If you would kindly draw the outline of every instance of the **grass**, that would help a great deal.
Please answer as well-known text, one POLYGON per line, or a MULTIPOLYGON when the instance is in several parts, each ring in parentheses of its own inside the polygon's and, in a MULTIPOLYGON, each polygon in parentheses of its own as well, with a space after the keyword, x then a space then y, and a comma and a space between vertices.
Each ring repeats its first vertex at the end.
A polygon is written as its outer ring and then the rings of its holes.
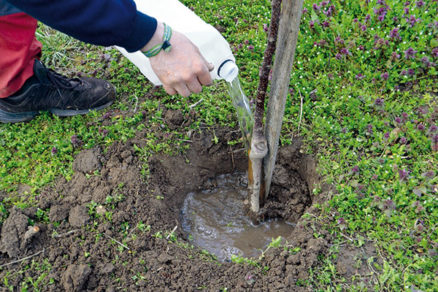
MULTIPOLYGON (((286 146, 297 135, 304 136, 306 151, 318 157, 320 174, 337 192, 326 206, 322 206, 321 220, 339 244, 345 234, 360 246, 365 240, 374 242, 384 262, 382 267, 376 267, 378 279, 374 289, 396 291, 415 289, 423 291, 437 291, 438 195, 438 134, 437 125, 438 107, 437 92, 438 34, 437 1, 372 1, 334 0, 329 2, 306 1, 287 104, 281 143, 286 146), (301 125, 299 121, 301 98, 303 102, 301 125)), ((219 83, 188 99, 168 96, 160 89, 153 89, 133 66, 119 56, 118 51, 86 45, 40 25, 38 36, 45 46, 43 62, 70 75, 80 72, 110 80, 118 88, 118 100, 109 110, 84 116, 62 119, 45 114, 26 124, 0 125, 0 190, 9 194, 0 204, 0 224, 7 217, 8 209, 13 205, 23 207, 32 205, 32 198, 59 176, 71 177, 73 157, 81 150, 99 145, 105 147, 116 141, 125 141, 144 130, 147 147, 136 150, 145 159, 154 152, 174 153, 183 147, 186 130, 169 130, 163 121, 161 106, 182 110, 183 114, 193 114, 197 119, 189 128, 196 131, 215 125, 236 126, 233 110, 223 84, 219 83), (19 191, 23 185, 31 187, 27 195, 19 191), (203 98, 194 112, 188 107, 203 98)), ((183 1, 209 23, 226 30, 224 35, 231 44, 241 71, 242 85, 251 99, 255 94, 266 38, 264 28, 270 17, 270 1, 197 1, 183 1)), ((338 252, 334 248, 321 262, 308 281, 302 283, 318 291, 346 289, 359 291, 361 287, 346 284, 333 264, 338 252)), ((31 279, 22 285, 31 287, 40 279, 31 279)))

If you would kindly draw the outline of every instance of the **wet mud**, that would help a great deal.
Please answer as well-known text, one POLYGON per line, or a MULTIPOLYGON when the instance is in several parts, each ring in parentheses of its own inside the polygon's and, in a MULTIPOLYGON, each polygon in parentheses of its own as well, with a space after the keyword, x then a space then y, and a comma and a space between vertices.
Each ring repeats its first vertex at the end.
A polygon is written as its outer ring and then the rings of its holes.
POLYGON ((255 225, 247 214, 247 207, 244 203, 248 197, 247 173, 237 172, 231 174, 221 175, 211 180, 213 188, 189 193, 183 204, 181 215, 181 224, 187 239, 195 245, 217 256, 219 261, 230 261, 232 256, 259 257, 272 240, 280 236, 285 237, 289 236, 294 228, 294 222, 287 222, 278 218, 272 218, 255 225))

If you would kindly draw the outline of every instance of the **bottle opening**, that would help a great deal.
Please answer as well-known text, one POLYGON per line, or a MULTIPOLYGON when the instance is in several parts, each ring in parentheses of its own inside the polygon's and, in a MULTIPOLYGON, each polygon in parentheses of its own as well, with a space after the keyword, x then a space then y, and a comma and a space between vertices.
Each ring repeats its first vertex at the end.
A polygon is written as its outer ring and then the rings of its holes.
POLYGON ((218 76, 231 83, 235 78, 237 78, 239 70, 236 64, 230 59, 229 59, 225 61, 219 66, 218 72, 218 76))

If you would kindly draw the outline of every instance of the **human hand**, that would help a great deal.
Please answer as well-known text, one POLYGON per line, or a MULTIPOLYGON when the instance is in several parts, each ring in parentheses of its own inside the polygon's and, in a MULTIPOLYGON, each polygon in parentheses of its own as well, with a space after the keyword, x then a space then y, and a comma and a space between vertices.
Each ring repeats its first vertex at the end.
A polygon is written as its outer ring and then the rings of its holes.
MULTIPOLYGON (((155 56, 149 59, 153 70, 162 83, 167 93, 172 95, 178 93, 186 98, 192 93, 198 93, 202 91, 202 85, 212 85, 212 80, 209 72, 213 70, 214 66, 206 61, 196 46, 185 36, 178 32, 174 31, 170 40, 172 47, 170 52, 161 51, 155 56)), ((157 44, 162 43, 162 36, 164 31, 164 27, 162 23, 158 23, 157 30, 150 42, 141 50, 145 52, 157 44)))

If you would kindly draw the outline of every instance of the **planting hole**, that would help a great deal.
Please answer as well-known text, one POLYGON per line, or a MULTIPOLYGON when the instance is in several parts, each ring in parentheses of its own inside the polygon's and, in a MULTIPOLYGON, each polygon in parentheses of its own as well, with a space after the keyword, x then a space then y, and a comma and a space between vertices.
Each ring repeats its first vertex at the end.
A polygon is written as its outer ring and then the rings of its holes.
POLYGON ((196 192, 192 192, 188 194, 184 202, 181 214, 181 218, 182 228, 195 245, 217 256, 218 260, 223 261, 231 259, 232 255, 248 257, 258 257, 271 241, 279 236, 286 237, 292 233, 294 227, 292 223, 287 223, 283 220, 273 219, 267 220, 258 225, 252 224, 251 220, 245 213, 244 201, 247 196, 247 190, 246 173, 238 173, 222 175, 211 181, 213 187, 209 189, 196 192))
MULTIPOLYGON (((157 222, 148 221, 150 225, 165 224, 164 230, 172 230, 175 226, 175 218, 178 223, 178 231, 190 243, 215 255, 222 261, 229 260, 234 254, 246 257, 258 257, 271 241, 279 236, 290 242, 297 233, 294 227, 312 201, 309 190, 313 188, 318 179, 316 174, 314 159, 300 152, 301 141, 297 139, 290 145, 279 149, 278 157, 274 172, 270 194, 259 213, 260 225, 254 226, 250 218, 246 214, 247 207, 244 203, 247 199, 247 175, 248 159, 244 150, 232 153, 225 139, 219 138, 219 143, 213 144, 211 134, 202 134, 194 137, 191 149, 182 156, 171 157, 162 155, 155 156, 149 160, 150 178, 150 187, 154 189, 154 196, 160 195, 164 200, 154 200, 152 211, 156 210, 158 218, 157 222)), ((216 131, 218 138, 230 133, 216 131)), ((240 136, 239 132, 235 131, 235 136, 240 136)))

